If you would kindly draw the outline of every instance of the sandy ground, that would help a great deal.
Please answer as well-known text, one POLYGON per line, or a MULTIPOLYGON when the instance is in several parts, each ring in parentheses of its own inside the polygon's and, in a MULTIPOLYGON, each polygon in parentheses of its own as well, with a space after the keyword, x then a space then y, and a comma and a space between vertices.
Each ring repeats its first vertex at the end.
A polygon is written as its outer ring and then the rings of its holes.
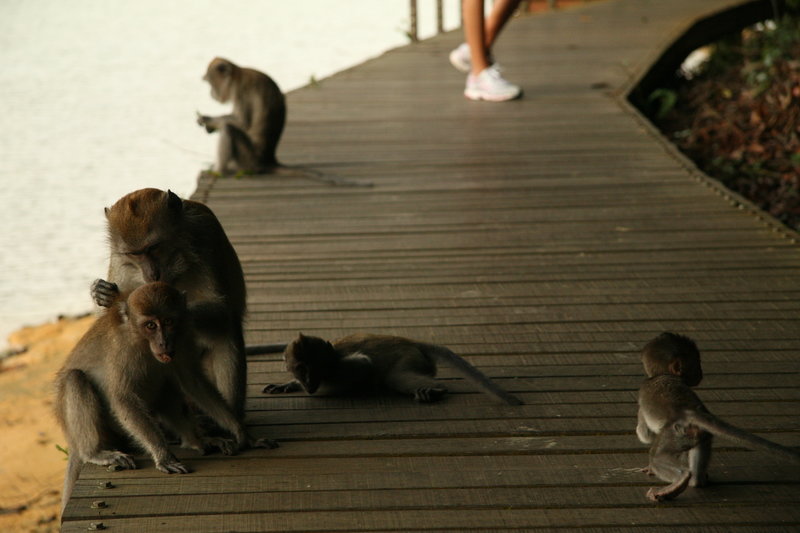
POLYGON ((14 348, 28 348, 23 354, 0 360, 0 532, 59 532, 59 514, 61 487, 67 457, 56 446, 66 447, 65 441, 52 413, 53 399, 53 377, 72 348, 93 322, 93 317, 62 319, 54 323, 24 328, 9 336, 9 344, 14 348))

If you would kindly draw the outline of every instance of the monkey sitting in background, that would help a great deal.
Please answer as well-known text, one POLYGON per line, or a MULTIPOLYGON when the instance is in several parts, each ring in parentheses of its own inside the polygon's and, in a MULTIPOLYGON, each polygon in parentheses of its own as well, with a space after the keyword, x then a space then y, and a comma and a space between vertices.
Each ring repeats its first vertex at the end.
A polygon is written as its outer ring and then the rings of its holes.
POLYGON ((219 448, 223 453, 232 454, 250 444, 245 429, 214 387, 206 379, 197 363, 198 348, 194 342, 190 318, 186 316, 186 299, 180 291, 162 282, 144 284, 131 292, 127 299, 120 298, 104 312, 76 345, 56 377, 56 417, 66 437, 69 449, 69 457, 63 492, 63 503, 68 500, 83 463, 114 466, 125 469, 136 468, 133 456, 119 449, 132 441, 151 456, 157 469, 165 473, 186 473, 190 470, 170 452, 160 423, 181 438, 181 446, 203 452, 212 447, 219 448), (188 416, 184 395, 231 435, 232 439, 219 437, 209 438, 198 436, 194 417, 188 416))
POLYGON ((643 470, 671 484, 665 487, 648 489, 647 498, 655 502, 675 498, 689 486, 702 487, 708 482, 707 470, 710 462, 713 436, 717 435, 742 446, 761 450, 790 461, 800 463, 800 452, 777 444, 732 426, 711 414, 691 388, 699 384, 703 377, 699 351, 691 338, 666 332, 647 343, 642 352, 642 360, 647 378, 640 387, 638 421, 636 432, 640 441, 651 445, 649 466, 643 470))
POLYGON ((221 175, 242 173, 267 174, 278 174, 304 177, 335 185, 358 186, 371 186, 371 183, 351 181, 304 167, 287 167, 278 162, 276 152, 286 121, 286 100, 278 86, 269 76, 255 69, 241 67, 229 60, 217 57, 211 61, 203 78, 211 86, 211 97, 221 103, 233 102, 232 114, 214 117, 198 113, 197 122, 209 133, 219 132, 217 155, 214 171, 221 175))
POLYGON ((441 399, 448 389, 434 379, 437 360, 445 360, 488 393, 511 405, 519 405, 523 403, 520 399, 503 390, 468 362, 445 347, 433 344, 418 342, 400 337, 364 334, 349 335, 332 343, 319 338, 301 334, 283 351, 286 368, 296 379, 283 384, 269 384, 262 391, 266 393, 275 394, 305 390, 309 395, 319 391, 326 394, 373 393, 392 391, 410 395, 420 402, 433 402, 441 399))

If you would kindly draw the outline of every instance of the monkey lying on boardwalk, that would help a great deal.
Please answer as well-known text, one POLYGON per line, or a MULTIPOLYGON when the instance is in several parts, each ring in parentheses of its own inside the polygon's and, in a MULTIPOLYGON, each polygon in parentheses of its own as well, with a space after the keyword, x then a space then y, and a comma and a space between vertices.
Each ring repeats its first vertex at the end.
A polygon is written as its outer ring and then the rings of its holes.
POLYGON ((732 426, 711 414, 691 388, 701 382, 702 376, 699 352, 694 342, 687 337, 670 333, 662 333, 643 348, 642 359, 647 377, 640 389, 637 435, 642 443, 651 444, 649 465, 644 471, 670 483, 667 487, 648 489, 647 499, 658 501, 675 498, 688 486, 703 487, 708 481, 707 469, 710 464, 713 434, 745 447, 761 450, 790 461, 800 463, 800 452, 777 444, 732 426))
POLYGON ((288 383, 267 385, 262 392, 274 394, 304 390, 311 395, 320 390, 328 394, 393 391, 411 395, 419 402, 433 402, 442 398, 448 389, 434 379, 436 372, 436 360, 445 360, 488 393, 511 405, 519 405, 523 403, 520 399, 503 390, 472 365, 445 347, 392 336, 361 334, 350 335, 331 343, 320 338, 300 335, 283 351, 287 369, 296 378, 288 383))
POLYGON ((131 440, 144 449, 154 460, 156 468, 165 473, 186 473, 190 471, 169 450, 159 423, 163 424, 181 438, 181 446, 202 452, 213 446, 230 455, 251 443, 243 425, 202 372, 192 330, 187 323, 185 294, 161 281, 142 285, 130 293, 126 300, 118 299, 98 319, 77 344, 56 377, 56 417, 64 432, 69 446, 69 457, 63 492, 63 504, 67 502, 82 465, 86 462, 132 469, 135 465, 133 457, 117 448, 131 440), (194 416, 187 416, 184 394, 216 423, 232 435, 233 439, 198 437, 194 416))

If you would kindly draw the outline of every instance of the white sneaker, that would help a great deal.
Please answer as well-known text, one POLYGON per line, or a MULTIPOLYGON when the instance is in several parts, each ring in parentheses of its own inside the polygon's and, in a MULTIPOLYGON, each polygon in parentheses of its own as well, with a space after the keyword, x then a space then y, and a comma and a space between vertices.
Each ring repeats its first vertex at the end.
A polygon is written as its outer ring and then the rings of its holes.
MULTIPOLYGON (((469 46, 467 43, 463 43, 449 53, 449 59, 452 65, 458 70, 464 73, 469 73, 471 70, 471 55, 469 46)), ((496 66, 493 57, 490 55, 488 59, 491 65, 496 66)))
POLYGON ((505 80, 494 65, 485 69, 477 76, 470 74, 467 79, 464 95, 469 99, 474 100, 483 100, 495 102, 500 102, 510 100, 517 98, 521 95, 522 91, 520 87, 505 80))
POLYGON ((470 72, 471 68, 471 62, 470 47, 465 43, 463 43, 449 53, 450 63, 458 70, 464 73, 470 72))

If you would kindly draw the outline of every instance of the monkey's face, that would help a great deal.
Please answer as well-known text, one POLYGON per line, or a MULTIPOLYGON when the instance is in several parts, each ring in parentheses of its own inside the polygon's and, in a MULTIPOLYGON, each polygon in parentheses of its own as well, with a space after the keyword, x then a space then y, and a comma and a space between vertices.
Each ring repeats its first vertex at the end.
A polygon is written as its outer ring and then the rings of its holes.
POLYGON ((140 318, 138 326, 142 336, 148 340, 151 352, 156 360, 162 363, 168 363, 172 361, 175 355, 176 322, 173 318, 167 317, 144 316, 140 318))
POLYGON ((237 67, 232 63, 226 60, 219 58, 215 58, 209 65, 203 80, 209 82, 211 89, 211 95, 213 99, 221 103, 226 103, 231 100, 232 90, 233 74, 237 67))
POLYGON ((318 337, 306 336, 301 333, 298 337, 289 344, 284 353, 286 368, 303 387, 308 394, 314 394, 320 387, 325 377, 329 375, 332 371, 330 367, 335 358, 331 356, 330 351, 334 349, 330 343, 318 337))
POLYGON ((143 285, 134 290, 128 297, 126 303, 126 314, 134 327, 138 336, 146 341, 153 356, 161 363, 168 363, 172 361, 175 355, 178 336, 186 310, 186 298, 184 293, 163 282, 156 282, 143 285))
POLYGON ((172 282, 187 269, 183 256, 184 243, 180 233, 180 225, 182 213, 182 201, 174 193, 153 189, 145 189, 126 195, 105 212, 113 254, 123 257, 123 264, 140 271, 143 282, 163 281, 172 282))

